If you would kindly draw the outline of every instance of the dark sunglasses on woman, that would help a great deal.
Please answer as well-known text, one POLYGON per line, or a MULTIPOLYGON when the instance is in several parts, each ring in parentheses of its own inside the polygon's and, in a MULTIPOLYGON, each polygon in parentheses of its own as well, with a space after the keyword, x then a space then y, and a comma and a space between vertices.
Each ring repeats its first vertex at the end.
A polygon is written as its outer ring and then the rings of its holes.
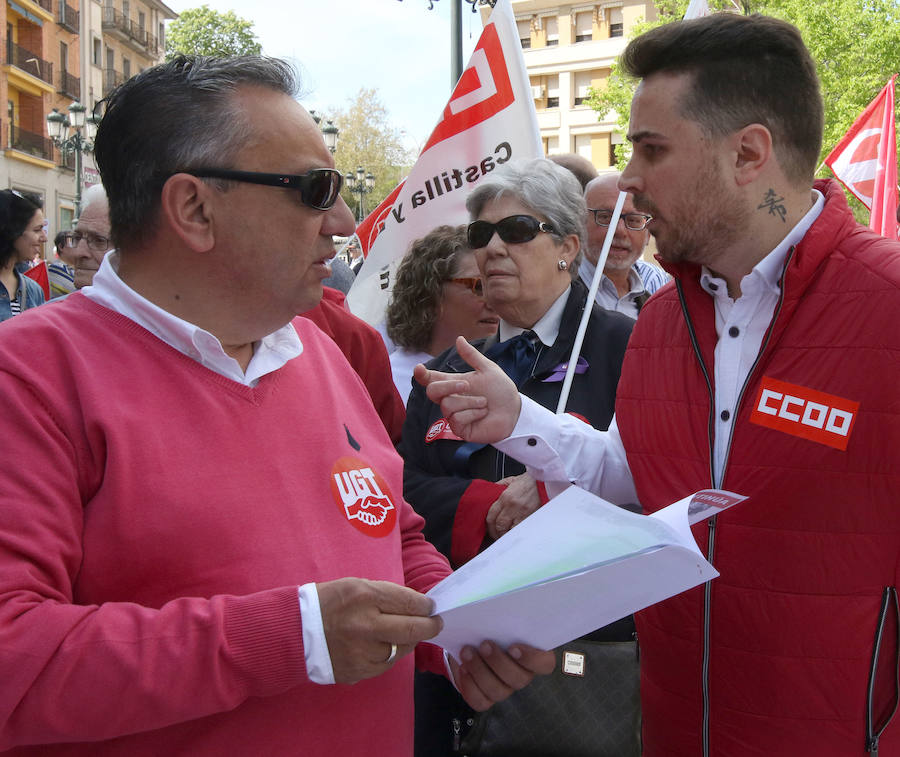
POLYGON ((496 231, 503 242, 514 244, 524 243, 533 240, 540 232, 555 233, 555 229, 550 225, 529 215, 511 215, 495 223, 480 220, 470 223, 467 229, 467 238, 470 248, 479 249, 487 246, 496 231))

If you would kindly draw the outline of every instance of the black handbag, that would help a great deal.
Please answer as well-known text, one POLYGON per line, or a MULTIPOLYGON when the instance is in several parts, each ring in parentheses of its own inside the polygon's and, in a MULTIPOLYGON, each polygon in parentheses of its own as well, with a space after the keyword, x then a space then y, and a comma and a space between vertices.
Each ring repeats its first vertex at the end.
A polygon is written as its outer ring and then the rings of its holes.
POLYGON ((552 675, 536 677, 531 684, 484 713, 477 714, 466 725, 470 727, 459 741, 458 753, 466 757, 637 757, 641 754, 640 727, 639 655, 637 641, 598 641, 579 639, 556 649, 557 664, 552 675))

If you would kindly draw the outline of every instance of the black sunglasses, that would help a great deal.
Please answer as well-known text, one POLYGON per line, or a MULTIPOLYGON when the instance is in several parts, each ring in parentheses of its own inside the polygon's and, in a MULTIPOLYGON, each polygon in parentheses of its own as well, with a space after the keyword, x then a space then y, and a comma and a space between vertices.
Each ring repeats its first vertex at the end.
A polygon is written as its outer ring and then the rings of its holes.
POLYGON ((534 239, 539 232, 555 233, 555 229, 548 224, 528 215, 511 215, 495 223, 480 220, 470 223, 467 229, 467 238, 470 248, 479 249, 487 246, 496 231, 502 241, 513 244, 525 243, 534 239))
POLYGON ((327 210, 333 207, 339 196, 343 181, 343 176, 338 170, 326 168, 314 169, 302 175, 293 175, 253 172, 215 168, 201 168, 181 171, 175 173, 185 173, 200 178, 214 178, 244 182, 270 186, 290 188, 299 191, 303 205, 319 210, 327 210))

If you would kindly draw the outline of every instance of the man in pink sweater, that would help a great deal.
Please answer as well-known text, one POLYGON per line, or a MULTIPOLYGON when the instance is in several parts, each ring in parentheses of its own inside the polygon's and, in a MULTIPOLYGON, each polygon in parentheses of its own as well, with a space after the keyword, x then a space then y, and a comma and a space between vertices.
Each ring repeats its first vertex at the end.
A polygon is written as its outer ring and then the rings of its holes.
MULTIPOLYGON (((332 252, 331 236, 353 232, 352 216, 338 194, 342 181, 311 117, 295 102, 292 72, 279 61, 257 58, 222 60, 181 58, 141 73, 112 94, 96 142, 96 157, 108 194, 115 251, 106 256, 92 284, 53 308, 36 309, 0 327, 0 429, 9 461, 0 477, 0 747, 18 753, 108 755, 411 755, 413 655, 426 669, 444 670, 442 651, 425 643, 441 626, 423 593, 450 571, 445 561, 421 536, 421 520, 402 499, 402 466, 361 382, 331 340, 300 314, 318 303, 332 252)), ((474 707, 484 710, 553 665, 552 654, 516 645, 505 651, 487 642, 448 663, 457 686, 474 707)))

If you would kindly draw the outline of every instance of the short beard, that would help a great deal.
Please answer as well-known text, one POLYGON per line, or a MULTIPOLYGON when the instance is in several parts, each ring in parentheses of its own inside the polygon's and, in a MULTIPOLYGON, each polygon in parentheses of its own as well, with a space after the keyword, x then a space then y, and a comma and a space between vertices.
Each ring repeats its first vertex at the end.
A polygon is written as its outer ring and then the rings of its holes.
MULTIPOLYGON (((666 218, 667 223, 666 234, 660 238, 655 236, 657 249, 661 258, 669 262, 687 262, 714 268, 716 260, 743 235, 750 212, 741 206, 734 194, 730 193, 720 171, 711 163, 706 163, 698 173, 693 187, 684 194, 684 198, 666 218), (704 201, 699 203, 689 198, 700 198, 704 201)), ((634 199, 635 207, 657 218, 661 216, 657 208, 646 197, 636 195, 634 199)))

